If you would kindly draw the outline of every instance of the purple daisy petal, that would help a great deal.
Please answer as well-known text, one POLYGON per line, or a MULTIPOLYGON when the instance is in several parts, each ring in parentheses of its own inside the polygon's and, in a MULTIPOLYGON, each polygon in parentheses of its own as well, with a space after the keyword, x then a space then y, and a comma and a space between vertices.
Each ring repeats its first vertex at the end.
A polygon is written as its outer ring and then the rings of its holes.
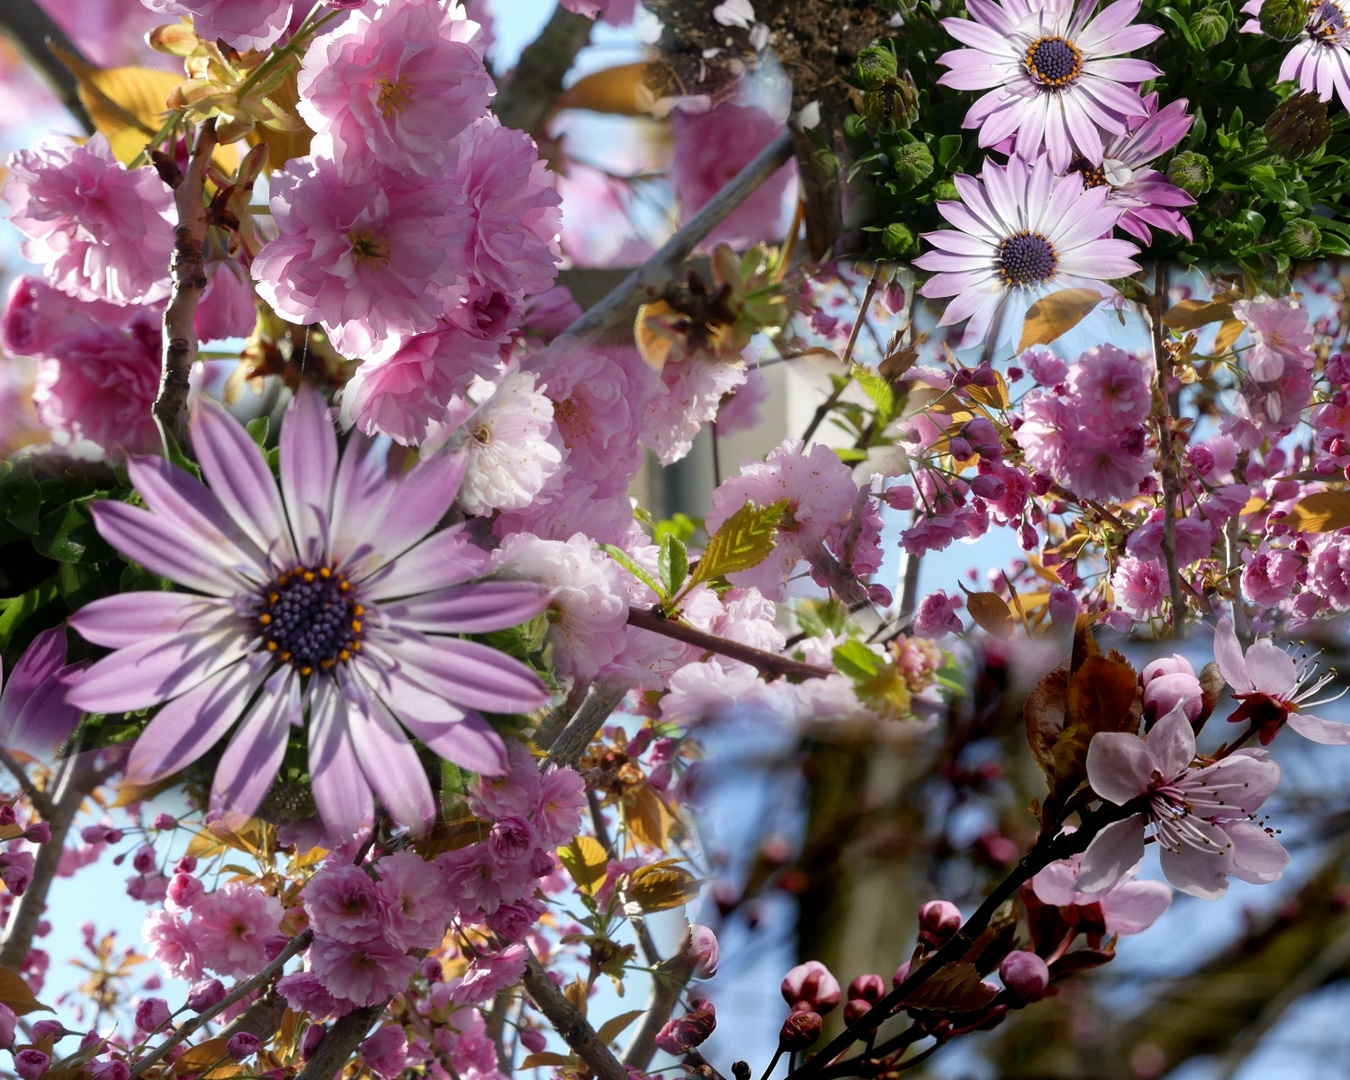
POLYGON ((283 759, 292 724, 300 715, 302 707, 299 692, 299 679, 291 669, 283 669, 267 680, 262 692, 244 717, 221 758, 212 782, 211 809, 245 819, 254 816, 275 779, 283 759))
POLYGON ((550 694, 538 676, 520 661, 480 643, 456 639, 434 638, 413 632, 401 632, 385 645, 391 657, 406 668, 411 678, 433 692, 442 694, 451 702, 471 708, 500 713, 524 713, 540 707, 549 700, 550 694))
POLYGON ((321 817, 328 827, 345 837, 353 836, 373 822, 374 807, 371 789, 354 750, 348 729, 349 712, 347 703, 331 678, 319 678, 310 690, 309 759, 312 791, 321 817))
POLYGON ((235 569, 232 560, 212 559, 214 552, 199 538, 170 520, 120 502, 100 501, 92 504, 91 511, 98 533, 123 555, 154 573, 178 583, 211 595, 224 597, 236 594, 249 583, 235 569))
POLYGON ((67 695, 67 701, 90 712, 111 714, 142 709, 184 694, 215 674, 241 661, 247 653, 242 636, 236 628, 228 625, 206 633, 198 632, 148 639, 122 649, 96 662, 79 676, 67 695))
POLYGON ((475 584, 448 588, 384 606, 386 616, 409 628, 430 633, 479 633, 502 629, 526 622, 546 610, 550 601, 550 594, 533 583, 518 581, 486 581, 475 584))
MULTIPOLYGON (((421 834, 435 814, 436 805, 423 767, 406 735, 378 698, 365 694, 360 710, 361 720, 350 724, 349 732, 354 750, 369 783, 393 821, 415 834, 421 834)), ((348 708, 356 709, 349 695, 348 708)))
POLYGON ((90 602, 70 616, 68 623, 87 640, 111 648, 121 648, 142 642, 148 637, 170 636, 188 631, 202 632, 234 612, 227 601, 177 593, 155 592, 131 592, 106 597, 90 602))
POLYGON ((280 468, 281 490, 296 544, 303 562, 311 565, 318 562, 327 536, 334 482, 338 463, 337 441, 327 405, 318 390, 309 384, 304 384, 288 406, 280 440, 280 468))
POLYGON ((0 695, 0 745, 44 761, 52 757, 73 733, 82 715, 80 709, 66 703, 65 696, 73 680, 87 667, 86 663, 66 665, 66 642, 64 625, 38 633, 11 671, 0 695))
POLYGON ((365 594, 376 602, 461 584, 486 572, 491 557, 473 544, 462 525, 455 525, 434 534, 408 550, 364 580, 365 594))

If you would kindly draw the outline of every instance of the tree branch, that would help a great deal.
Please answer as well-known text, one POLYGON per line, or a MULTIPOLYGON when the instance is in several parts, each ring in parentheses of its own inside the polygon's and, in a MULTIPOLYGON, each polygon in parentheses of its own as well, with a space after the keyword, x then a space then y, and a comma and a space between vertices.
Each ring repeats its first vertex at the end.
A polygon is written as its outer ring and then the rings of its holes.
MULTIPOLYGON (((599 1080, 628 1080, 627 1072, 589 1023, 583 1013, 570 1002, 549 978, 545 970, 531 951, 527 953, 527 966, 522 981, 526 991, 535 1005, 550 1022, 561 1037, 578 1057, 586 1063, 599 1080)), ((329 1080, 325 1077, 308 1077, 303 1074, 297 1080, 329 1080)))
POLYGON ((763 672, 777 677, 814 678, 826 678, 837 673, 832 669, 807 663, 755 648, 699 630, 685 623, 664 617, 658 610, 643 610, 634 608, 629 611, 627 624, 700 647, 708 651, 750 664, 763 672))
POLYGON ((591 343, 604 332, 630 317, 632 305, 657 298, 675 278, 679 268, 703 240, 743 201, 792 157, 792 137, 785 133, 767 147, 706 204, 643 265, 630 274, 602 300, 582 315, 540 355, 551 362, 591 343))
POLYGON ((630 681, 612 678, 599 678, 589 686, 580 706, 564 728, 548 748, 548 760, 561 765, 577 767, 585 751, 604 723, 623 699, 632 685, 630 681))
POLYGON ((47 794, 37 789, 21 764, 4 748, 0 746, 0 763, 13 775, 33 807, 43 819, 49 821, 55 813, 55 806, 47 794))
POLYGON ((171 267, 173 282, 172 296, 163 318, 163 348, 161 380, 153 411, 161 432, 174 434, 180 442, 185 442, 186 430, 185 408, 189 392, 191 368, 196 357, 198 342, 193 322, 198 303, 207 283, 203 254, 208 222, 204 198, 207 169, 216 145, 215 123, 213 118, 201 126, 186 174, 178 177, 174 195, 178 221, 171 267))
POLYGON ((357 1048, 377 1021, 392 998, 388 998, 378 1004, 359 1008, 337 1020, 319 1044, 316 1051, 297 1076, 295 1080, 330 1080, 355 1052, 357 1048))
POLYGON ((695 966, 688 956, 687 947, 652 973, 652 988, 645 1014, 638 1029, 624 1052, 623 1065, 645 1071, 656 1051, 655 1037, 671 1017, 674 1008, 692 975, 695 966))
POLYGON ((58 59, 49 46, 54 45, 68 53, 82 58, 82 53, 66 34, 34 0, 5 0, 0 5, 0 31, 10 38, 33 66, 41 72, 62 103, 87 133, 92 135, 96 130, 88 112, 78 94, 78 84, 73 72, 58 59))
POLYGON ((504 126, 525 131, 537 137, 551 113, 562 88, 563 79, 579 53, 589 42, 594 20, 566 10, 559 4, 538 37, 524 49, 513 73, 492 102, 492 108, 504 126))
POLYGON ((138 1077, 164 1057, 172 1048, 189 1038, 214 1017, 274 977, 292 957, 305 949, 312 942, 313 932, 307 929, 290 941, 277 956, 255 975, 237 986, 216 1005, 204 1010, 178 1027, 172 1036, 150 1053, 136 1062, 130 1073, 131 1078, 138 1077))
POLYGON ((1180 484, 1172 441, 1172 421, 1168 387, 1172 371, 1172 357, 1166 346, 1162 316, 1167 301, 1168 279, 1166 264, 1159 260, 1155 265, 1154 291, 1149 305, 1152 327, 1154 357, 1157 375, 1154 410, 1158 426, 1160 467, 1164 504, 1164 532, 1161 547, 1168 576, 1172 608, 1171 621, 1171 634, 1174 638, 1184 636, 1186 611, 1176 549, 1176 511, 1180 496, 1180 484))
POLYGON ((45 817, 51 832, 51 841, 39 846, 32 877, 26 890, 11 909, 0 954, 0 966, 16 971, 21 969, 27 957, 62 855, 65 840, 84 799, 100 782, 100 775, 95 768, 95 753, 83 752, 67 758, 49 817, 45 817))

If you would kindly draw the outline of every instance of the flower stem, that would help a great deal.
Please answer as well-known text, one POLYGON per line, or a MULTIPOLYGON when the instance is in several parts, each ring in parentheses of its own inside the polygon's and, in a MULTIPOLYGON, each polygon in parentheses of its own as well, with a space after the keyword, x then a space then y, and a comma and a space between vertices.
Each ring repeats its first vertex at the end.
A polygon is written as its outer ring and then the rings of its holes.
POLYGON ((1168 277, 1166 264, 1159 260, 1155 265, 1155 281, 1153 295, 1149 303, 1157 381, 1154 402, 1154 409, 1158 428, 1160 468, 1163 492, 1164 530, 1161 548, 1168 576, 1171 604, 1171 634, 1175 639, 1184 636, 1186 609, 1176 551, 1176 510, 1180 496, 1180 486, 1172 438, 1172 420, 1168 388, 1172 372, 1172 357, 1166 346, 1162 315, 1167 301, 1168 277))
POLYGON ((826 678, 837 673, 832 669, 807 663, 755 648, 703 631, 680 621, 663 616, 658 609, 648 610, 630 609, 627 621, 629 625, 698 646, 705 650, 750 664, 768 675, 801 679, 826 678))

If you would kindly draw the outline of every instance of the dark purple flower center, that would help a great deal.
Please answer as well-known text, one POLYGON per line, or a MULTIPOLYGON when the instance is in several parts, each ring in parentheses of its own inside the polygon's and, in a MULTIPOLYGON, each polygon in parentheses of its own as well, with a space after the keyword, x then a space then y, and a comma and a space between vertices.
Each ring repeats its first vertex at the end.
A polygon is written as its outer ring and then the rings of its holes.
POLYGON ((1108 182, 1106 178, 1103 165, 1094 165, 1085 158, 1079 156, 1074 158, 1069 167, 1069 172, 1077 172, 1081 175, 1084 190, 1096 187, 1106 186, 1108 182))
POLYGON ((269 650, 307 676, 316 668, 329 669, 361 649, 364 609, 353 597, 350 584, 343 575, 325 567, 300 567, 281 575, 262 593, 262 609, 258 616, 259 627, 269 650))
POLYGON ((999 272, 1006 285, 1025 285, 1042 283, 1053 277, 1057 267, 1058 256, 1049 240, 1043 234, 1024 231, 1005 238, 1000 245, 997 259, 999 272))
POLYGON ((1033 42, 1025 54, 1024 65, 1031 78, 1043 87, 1050 89, 1060 89, 1075 82, 1082 70, 1082 55, 1078 48, 1066 39, 1057 36, 1040 38, 1033 42))
POLYGON ((1313 9, 1306 27, 1309 36, 1315 41, 1325 44, 1334 44, 1338 42, 1346 27, 1346 16, 1342 8, 1332 0, 1325 0, 1313 9))

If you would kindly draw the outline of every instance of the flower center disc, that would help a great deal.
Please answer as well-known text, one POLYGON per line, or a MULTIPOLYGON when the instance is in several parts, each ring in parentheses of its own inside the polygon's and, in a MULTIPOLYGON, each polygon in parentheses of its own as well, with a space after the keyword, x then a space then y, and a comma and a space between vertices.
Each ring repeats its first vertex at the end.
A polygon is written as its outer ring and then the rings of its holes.
POLYGON ((1060 89, 1075 82, 1082 70, 1082 54, 1075 45, 1063 38, 1055 36, 1039 38, 1031 44, 1025 55, 1024 64, 1028 73, 1038 84, 1049 89, 1060 89))
POLYGON ((1312 39, 1322 44, 1337 44, 1346 30, 1346 18, 1344 10, 1333 0, 1325 0, 1313 9, 1306 27, 1307 32, 1312 39))
POLYGON ((1077 156, 1069 166, 1069 172, 1077 172, 1081 175, 1084 190, 1108 185, 1103 165, 1094 165, 1085 158, 1077 156))
POLYGON ((998 250, 998 268, 1005 285, 1026 285, 1042 283, 1053 277, 1058 263, 1058 257, 1051 242, 1042 234, 1023 231, 1003 240, 998 250))
POLYGON ((277 578, 262 594, 262 609, 258 617, 258 625, 269 650, 307 676, 316 668, 329 669, 361 648, 364 609, 351 594, 351 586, 344 576, 326 567, 311 568, 300 567, 277 578))

